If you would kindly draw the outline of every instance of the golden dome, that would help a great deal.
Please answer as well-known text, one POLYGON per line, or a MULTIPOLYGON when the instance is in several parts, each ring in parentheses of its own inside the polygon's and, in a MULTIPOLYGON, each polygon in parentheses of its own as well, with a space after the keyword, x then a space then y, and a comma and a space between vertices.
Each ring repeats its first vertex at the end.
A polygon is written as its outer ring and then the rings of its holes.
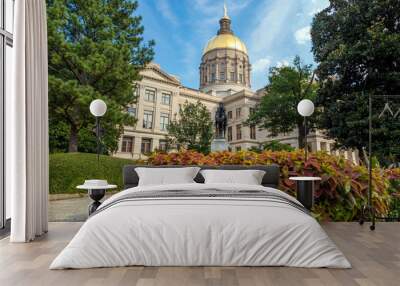
POLYGON ((210 39, 203 51, 203 55, 212 50, 217 49, 222 49, 226 48, 233 49, 240 51, 246 54, 247 54, 247 49, 245 45, 239 38, 234 35, 230 34, 220 34, 210 39))

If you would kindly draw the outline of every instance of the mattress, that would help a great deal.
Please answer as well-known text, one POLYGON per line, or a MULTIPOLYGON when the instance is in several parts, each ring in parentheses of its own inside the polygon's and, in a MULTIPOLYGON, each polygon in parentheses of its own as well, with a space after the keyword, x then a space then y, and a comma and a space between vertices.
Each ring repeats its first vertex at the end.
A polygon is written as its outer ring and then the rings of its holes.
POLYGON ((83 225, 75 236, 50 265, 51 269, 106 267, 114 267, 140 265, 149 266, 276 266, 350 268, 350 264, 343 254, 325 232, 319 224, 296 199, 276 189, 261 186, 233 184, 200 184, 194 183, 157 186, 145 186, 132 188, 121 192, 107 199, 99 208, 83 225))

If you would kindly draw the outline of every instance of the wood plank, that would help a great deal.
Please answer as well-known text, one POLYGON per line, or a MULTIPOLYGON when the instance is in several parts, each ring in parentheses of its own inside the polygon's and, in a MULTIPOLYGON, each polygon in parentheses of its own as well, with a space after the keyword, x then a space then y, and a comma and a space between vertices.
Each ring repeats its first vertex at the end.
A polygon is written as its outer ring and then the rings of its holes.
POLYGON ((7 239, 0 240, 0 285, 4 286, 47 285, 67 286, 80 285, 88 286, 95 285, 170 286, 219 286, 223 285, 232 286, 302 285, 306 286, 335 285, 384 286, 399 285, 398 276, 400 272, 400 223, 379 223, 375 232, 369 231, 368 225, 360 226, 356 223, 328 223, 322 225, 328 234, 343 252, 352 264, 353 268, 348 270, 338 269, 315 269, 280 267, 129 267, 50 271, 48 267, 57 254, 63 249, 80 227, 82 223, 50 223, 50 233, 31 243, 25 244, 10 244, 7 239))

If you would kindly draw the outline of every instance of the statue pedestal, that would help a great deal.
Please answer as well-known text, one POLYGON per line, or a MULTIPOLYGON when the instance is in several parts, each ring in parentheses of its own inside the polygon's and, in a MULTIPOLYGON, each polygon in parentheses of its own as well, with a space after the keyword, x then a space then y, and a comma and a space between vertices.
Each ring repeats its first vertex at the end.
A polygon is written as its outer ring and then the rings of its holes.
POLYGON ((228 150, 228 145, 225 139, 223 138, 217 138, 213 140, 212 139, 211 146, 211 152, 221 151, 225 151, 228 150))

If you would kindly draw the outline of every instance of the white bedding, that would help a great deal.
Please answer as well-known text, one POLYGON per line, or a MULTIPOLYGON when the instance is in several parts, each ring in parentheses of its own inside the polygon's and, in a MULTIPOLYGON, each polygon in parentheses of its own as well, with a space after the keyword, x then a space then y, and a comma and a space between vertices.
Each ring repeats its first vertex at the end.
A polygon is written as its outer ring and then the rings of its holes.
POLYGON ((235 190, 261 190, 285 196, 292 201, 297 201, 279 190, 260 186, 231 184, 192 184, 135 187, 116 194, 104 202, 100 207, 104 209, 87 220, 69 244, 51 264, 50 269, 104 267, 135 265, 158 266, 277 266, 351 268, 350 264, 341 252, 330 239, 315 219, 298 209, 286 204, 254 198, 181 198, 159 198, 125 201, 106 207, 110 203, 132 192, 180 190, 192 190, 205 191, 211 188, 230 191, 235 190))

